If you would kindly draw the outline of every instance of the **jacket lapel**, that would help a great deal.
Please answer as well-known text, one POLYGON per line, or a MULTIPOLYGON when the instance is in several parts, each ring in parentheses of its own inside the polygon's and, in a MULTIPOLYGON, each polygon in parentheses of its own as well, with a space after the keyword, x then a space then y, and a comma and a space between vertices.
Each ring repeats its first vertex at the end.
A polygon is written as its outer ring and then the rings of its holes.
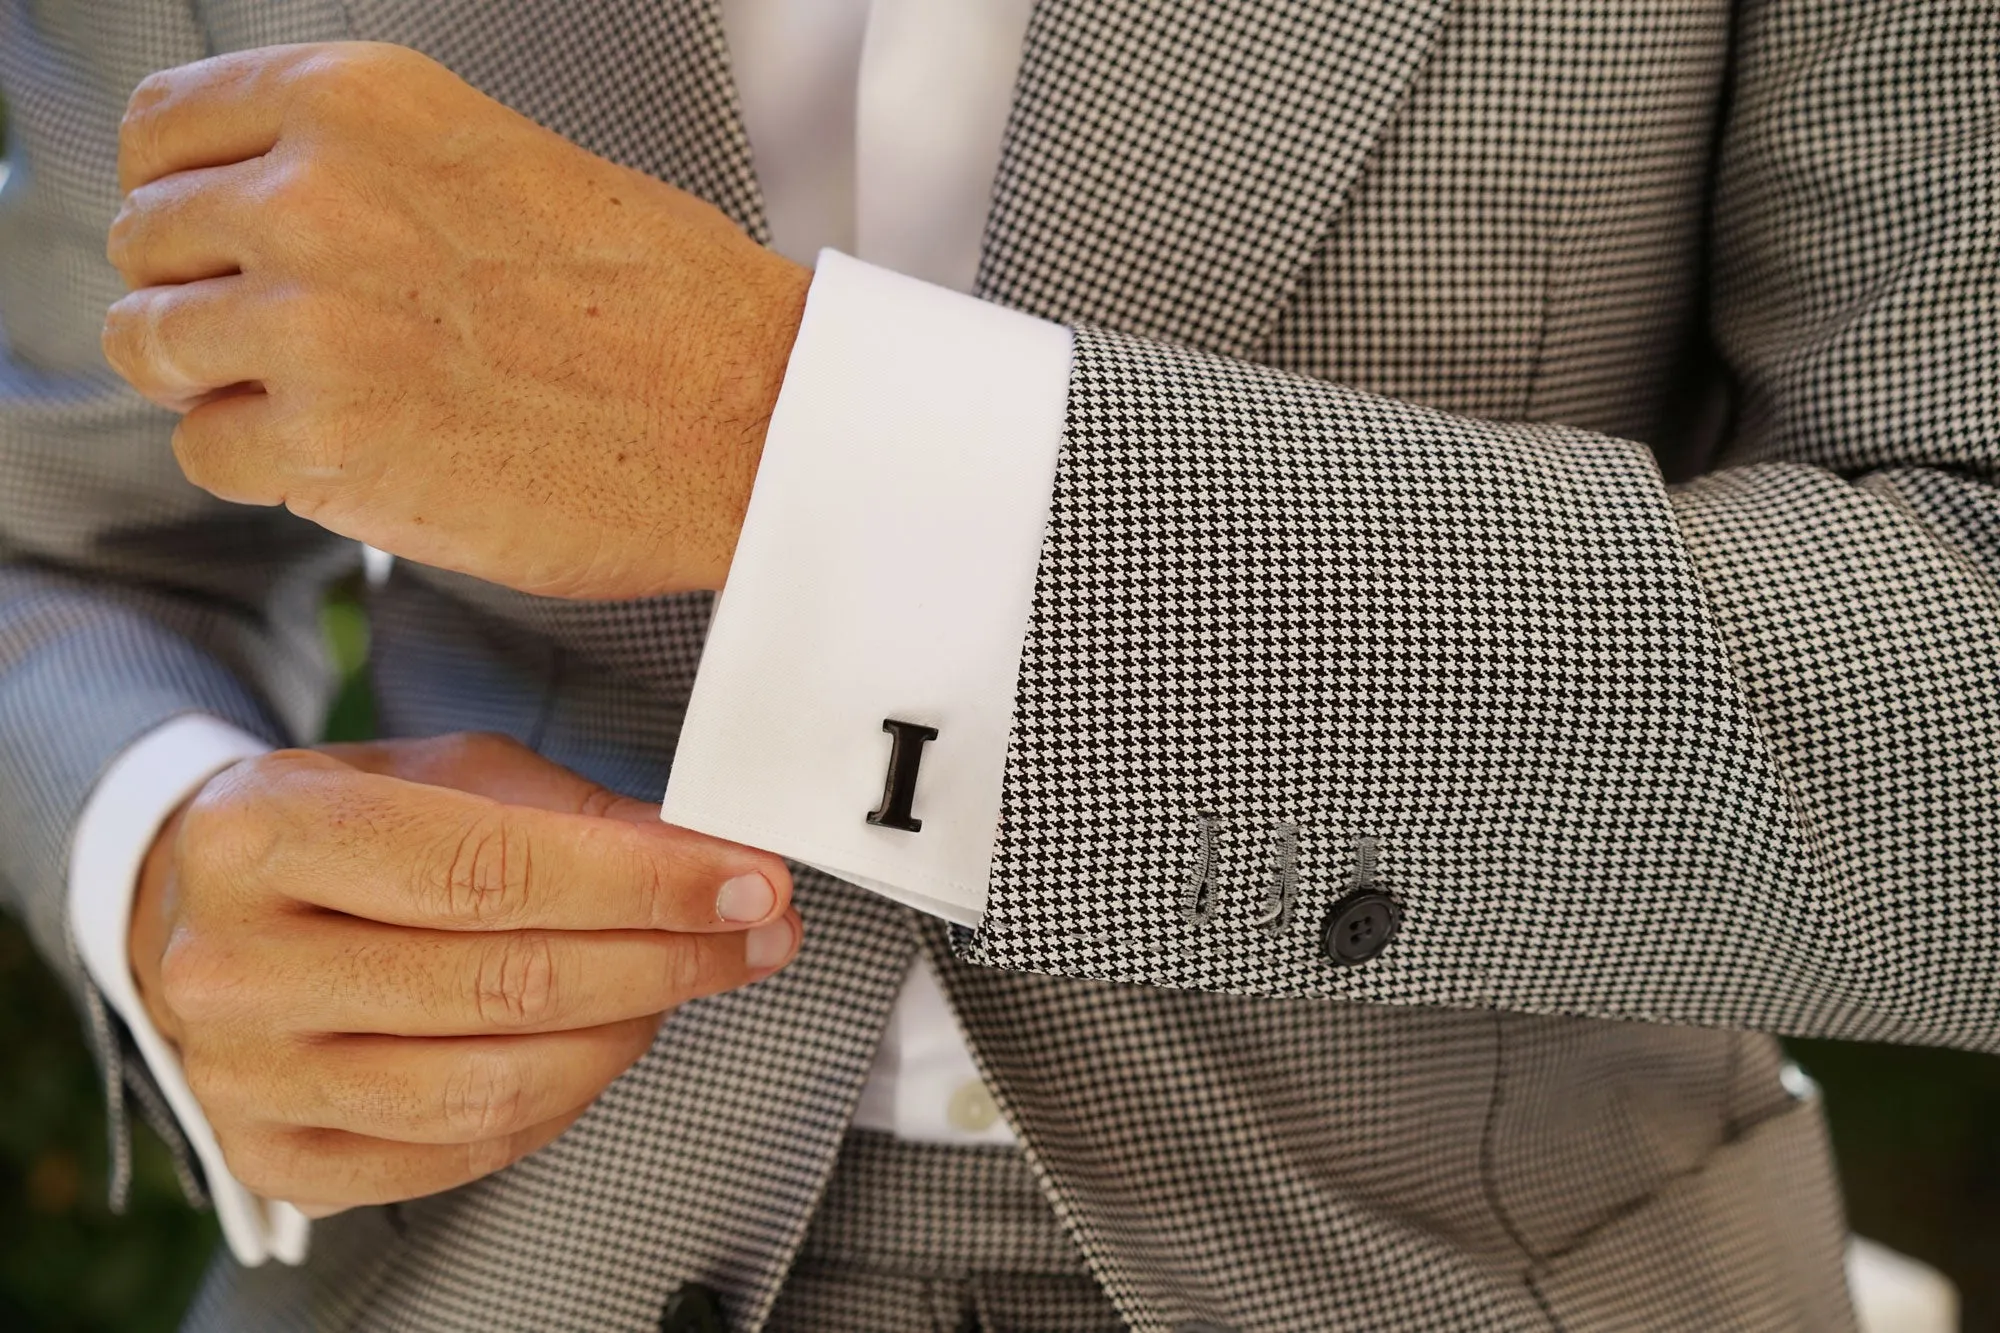
POLYGON ((1164 3, 1160 0, 1041 0, 1033 15, 988 225, 978 286, 979 294, 1064 323, 1085 322, 1240 357, 1253 353, 1429 50, 1449 0, 1237 0, 1233 3, 1164 3))

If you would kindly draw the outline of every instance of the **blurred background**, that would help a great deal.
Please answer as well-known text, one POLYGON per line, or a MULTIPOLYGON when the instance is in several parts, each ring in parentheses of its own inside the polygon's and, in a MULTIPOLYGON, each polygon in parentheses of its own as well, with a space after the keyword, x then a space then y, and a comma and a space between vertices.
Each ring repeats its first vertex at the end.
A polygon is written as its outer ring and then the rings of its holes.
MULTIPOLYGON (((107 1157, 102 1093, 73 1008, 13 921, 0 915, 0 1333, 151 1333, 173 1329, 219 1239, 212 1219, 185 1206, 165 1149, 142 1124, 138 1125, 131 1204, 124 1217, 112 1216, 106 1206, 107 1157)), ((1797 1040, 1792 1055, 1824 1088, 1854 1230, 1945 1271, 1959 1285, 1965 1333, 2000 1333, 2000 1059, 1946 1051, 1797 1040)), ((356 583, 333 589, 321 621, 345 682, 326 723, 327 739, 359 739, 372 734, 373 716, 365 668, 367 632, 356 583)), ((5 108, 0 105, 0 142, 4 142, 5 108)))

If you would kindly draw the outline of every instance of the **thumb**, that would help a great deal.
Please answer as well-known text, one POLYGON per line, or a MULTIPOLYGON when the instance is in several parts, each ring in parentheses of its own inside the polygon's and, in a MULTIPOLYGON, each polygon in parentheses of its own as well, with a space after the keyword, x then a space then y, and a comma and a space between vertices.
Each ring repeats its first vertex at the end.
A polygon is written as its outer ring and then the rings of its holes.
POLYGON ((508 804, 613 820, 637 826, 720 843, 727 842, 664 824, 658 803, 625 797, 549 760, 507 736, 491 733, 460 733, 430 738, 329 744, 314 749, 358 769, 412 782, 458 790, 508 804))
POLYGON ((407 781, 480 795, 505 804, 614 819, 625 823, 655 825, 660 822, 658 805, 621 795, 547 759, 508 736, 489 733, 461 733, 429 738, 326 745, 318 750, 358 769, 407 781))

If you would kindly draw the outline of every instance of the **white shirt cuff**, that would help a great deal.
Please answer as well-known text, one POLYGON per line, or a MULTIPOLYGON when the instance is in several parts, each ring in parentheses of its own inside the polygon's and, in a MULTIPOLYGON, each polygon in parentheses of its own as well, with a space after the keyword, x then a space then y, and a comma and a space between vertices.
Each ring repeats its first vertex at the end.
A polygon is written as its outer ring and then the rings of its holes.
POLYGON ((87 973, 125 1024, 202 1167, 223 1235, 239 1263, 254 1266, 272 1257, 294 1265, 304 1260, 310 1229, 309 1219, 288 1204, 263 1200, 246 1190, 229 1172, 208 1121, 189 1089, 176 1052, 153 1025, 131 977, 127 944, 132 905, 143 863, 158 831, 181 803, 217 772, 235 762, 268 751, 269 745, 210 715, 188 714, 172 719, 132 744, 108 767, 85 804, 74 833, 68 886, 70 926, 87 973))
POLYGON ((821 252, 725 589, 714 614, 662 808, 666 821, 774 851, 964 925, 977 924, 984 907, 1019 665, 1063 429, 1073 337, 1069 329, 826 251, 821 252), (885 719, 928 725, 939 733, 922 749, 913 804, 917 833, 867 823, 884 790, 891 745, 885 719))

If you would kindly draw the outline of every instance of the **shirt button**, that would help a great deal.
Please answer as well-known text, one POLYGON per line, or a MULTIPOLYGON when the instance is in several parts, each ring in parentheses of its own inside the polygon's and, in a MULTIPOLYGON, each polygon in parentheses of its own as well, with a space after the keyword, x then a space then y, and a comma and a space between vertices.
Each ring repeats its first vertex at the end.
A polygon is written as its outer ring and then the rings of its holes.
POLYGON ((961 1084, 949 1100, 946 1118, 953 1128, 968 1133, 981 1133, 991 1128, 999 1119, 999 1109, 990 1091, 982 1081, 975 1079, 961 1084))

